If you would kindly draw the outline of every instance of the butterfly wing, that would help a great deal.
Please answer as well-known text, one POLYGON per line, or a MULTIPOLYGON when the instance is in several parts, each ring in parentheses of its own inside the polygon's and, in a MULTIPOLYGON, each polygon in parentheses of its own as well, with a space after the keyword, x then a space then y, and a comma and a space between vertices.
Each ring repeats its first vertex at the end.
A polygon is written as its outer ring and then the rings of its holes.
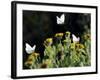
POLYGON ((64 24, 65 19, 65 15, 63 13, 60 17, 60 19, 57 15, 57 24, 64 24))
POLYGON ((61 23, 63 24, 65 20, 65 15, 63 13, 60 18, 61 23))
POLYGON ((73 33, 72 36, 73 42, 79 42, 80 38, 79 37, 77 38, 73 33))
POLYGON ((34 53, 36 46, 37 45, 34 45, 32 49, 34 53))
POLYGON ((77 40, 79 43, 80 39, 79 36, 77 40))
POLYGON ((27 42, 26 44, 26 48, 25 49, 28 54, 30 54, 34 52, 35 50, 36 44, 34 47, 33 45, 33 49, 27 42))
POLYGON ((57 24, 58 24, 62 23, 60 21, 60 19, 57 15, 56 17, 57 19, 57 24))

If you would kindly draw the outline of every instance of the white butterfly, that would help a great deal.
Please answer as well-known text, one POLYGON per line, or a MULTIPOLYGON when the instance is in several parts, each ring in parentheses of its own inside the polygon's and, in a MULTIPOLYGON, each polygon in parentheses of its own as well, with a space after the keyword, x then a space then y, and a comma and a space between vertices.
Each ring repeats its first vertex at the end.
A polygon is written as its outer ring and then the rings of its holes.
POLYGON ((60 17, 60 18, 57 16, 56 15, 57 20, 57 24, 64 24, 65 19, 65 15, 63 13, 60 17))
POLYGON ((30 54, 34 52, 36 47, 36 46, 35 44, 32 48, 27 42, 26 45, 25 49, 28 54, 30 54))
POLYGON ((80 40, 80 38, 75 36, 73 33, 72 36, 73 42, 79 42, 80 40))

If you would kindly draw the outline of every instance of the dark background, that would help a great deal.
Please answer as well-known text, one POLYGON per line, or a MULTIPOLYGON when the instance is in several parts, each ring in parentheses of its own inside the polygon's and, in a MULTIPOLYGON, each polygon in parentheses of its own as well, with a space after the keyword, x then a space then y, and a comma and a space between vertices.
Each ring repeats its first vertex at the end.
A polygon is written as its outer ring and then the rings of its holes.
MULTIPOLYGON (((77 36, 80 36, 85 32, 89 30, 90 30, 90 19, 91 21, 90 16, 91 16, 90 14, 82 13, 64 13, 65 14, 65 23, 63 24, 57 24, 56 16, 59 16, 60 17, 63 13, 57 12, 51 12, 35 11, 28 11, 24 10, 23 13, 23 62, 24 60, 23 64, 26 61, 28 55, 25 50, 25 44, 28 43, 32 46, 35 45, 36 45, 36 52, 40 53, 42 59, 44 48, 43 43, 46 38, 53 37, 55 34, 56 33, 69 31, 77 36)), ((23 66, 23 68, 25 68, 24 65, 23 66)))

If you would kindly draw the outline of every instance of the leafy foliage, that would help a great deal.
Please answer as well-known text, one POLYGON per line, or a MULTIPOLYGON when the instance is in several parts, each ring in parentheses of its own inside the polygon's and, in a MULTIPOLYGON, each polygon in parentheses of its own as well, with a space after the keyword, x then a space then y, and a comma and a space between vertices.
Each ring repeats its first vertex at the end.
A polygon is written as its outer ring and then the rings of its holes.
POLYGON ((44 55, 44 56, 41 60, 40 55, 40 54, 35 52, 31 53, 28 57, 27 61, 25 62, 25 66, 31 69, 42 68, 52 68, 67 67, 77 67, 90 66, 91 64, 91 43, 90 34, 86 34, 82 35, 81 40, 82 38, 82 42, 79 41, 79 36, 77 41, 77 37, 73 34, 75 36, 71 38, 71 33, 68 31, 64 33, 56 33, 54 37, 52 38, 48 38, 44 41, 43 45, 45 46, 44 55), (56 42, 54 43, 53 41, 55 38, 56 42), (73 39, 74 38, 76 39, 73 39))

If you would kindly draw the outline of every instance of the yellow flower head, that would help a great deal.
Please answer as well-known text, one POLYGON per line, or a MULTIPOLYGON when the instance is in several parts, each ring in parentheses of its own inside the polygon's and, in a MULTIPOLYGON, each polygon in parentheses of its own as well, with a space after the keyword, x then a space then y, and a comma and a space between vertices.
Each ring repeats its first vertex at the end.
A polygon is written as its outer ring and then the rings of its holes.
POLYGON ((85 34, 84 37, 85 40, 91 40, 91 35, 89 34, 85 34))
POLYGON ((35 56, 29 55, 28 59, 26 60, 29 61, 33 61, 34 57, 35 56))
POLYGON ((63 33, 57 33, 56 32, 55 37, 63 37, 63 33))
POLYGON ((83 49, 84 47, 84 45, 82 44, 77 43, 75 46, 76 49, 83 49))
POLYGON ((47 38, 44 42, 44 46, 47 46, 52 44, 53 43, 53 39, 51 38, 47 38))
POLYGON ((70 37, 70 32, 68 31, 66 32, 65 33, 66 37, 70 37))
POLYGON ((33 53, 32 54, 33 57, 37 57, 41 54, 35 52, 33 53))
POLYGON ((79 46, 80 49, 83 49, 84 47, 83 43, 82 45, 81 43, 79 46))
POLYGON ((53 42, 53 39, 52 38, 48 38, 47 37, 46 42, 51 43, 53 42))
POLYGON ((33 61, 34 62, 37 58, 37 56, 38 58, 40 54, 38 53, 33 53, 30 55, 29 56, 27 60, 28 61, 33 61))
POLYGON ((29 56, 27 60, 29 61, 33 61, 34 57, 30 56, 29 56))

